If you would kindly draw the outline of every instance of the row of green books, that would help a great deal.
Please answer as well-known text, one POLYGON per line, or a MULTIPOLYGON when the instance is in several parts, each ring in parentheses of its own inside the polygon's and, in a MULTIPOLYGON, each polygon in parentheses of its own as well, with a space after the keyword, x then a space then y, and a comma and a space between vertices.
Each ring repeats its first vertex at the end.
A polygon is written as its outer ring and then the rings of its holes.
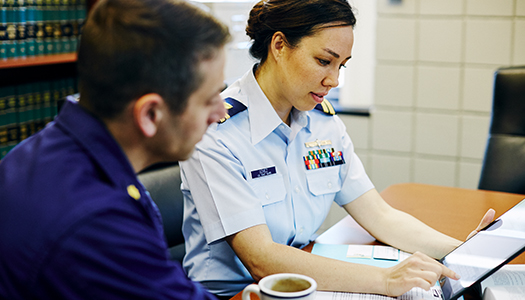
POLYGON ((57 115, 57 104, 68 95, 77 93, 77 84, 75 78, 63 78, 50 81, 43 81, 21 84, 13 86, 6 86, 0 87, 0 159, 4 157, 7 153, 19 143, 41 129, 57 115))
POLYGON ((76 51, 83 24, 87 13, 86 0, 0 0, 0 59, 66 53, 71 53, 76 51))

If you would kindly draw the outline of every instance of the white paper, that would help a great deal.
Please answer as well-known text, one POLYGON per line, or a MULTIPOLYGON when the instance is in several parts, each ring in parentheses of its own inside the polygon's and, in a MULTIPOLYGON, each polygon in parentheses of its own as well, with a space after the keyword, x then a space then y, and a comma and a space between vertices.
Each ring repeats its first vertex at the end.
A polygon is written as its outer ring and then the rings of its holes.
POLYGON ((517 264, 510 264, 504 266, 486 279, 482 283, 483 288, 490 286, 501 286, 505 285, 512 286, 516 286, 518 285, 525 286, 525 265, 517 264))
POLYGON ((388 246, 374 246, 373 257, 376 259, 397 260, 398 260, 399 256, 399 250, 395 248, 388 246))
POLYGON ((369 245, 349 245, 348 248, 346 257, 361 258, 370 258, 372 257, 373 247, 369 245))
POLYGON ((428 291, 418 288, 414 288, 408 292, 398 297, 390 297, 381 295, 371 294, 350 293, 338 292, 333 292, 317 291, 315 300, 441 300, 441 291, 439 287, 434 287, 428 291))
POLYGON ((483 300, 525 300, 525 286, 496 286, 492 287, 486 288, 483 296, 483 300))
POLYGON ((402 261, 406 259, 412 255, 413 254, 403 251, 400 250, 399 253, 399 261, 402 261))
POLYGON ((511 264, 506 265, 483 281, 482 283, 482 287, 484 291, 483 298, 485 300, 525 300, 525 265, 511 264))

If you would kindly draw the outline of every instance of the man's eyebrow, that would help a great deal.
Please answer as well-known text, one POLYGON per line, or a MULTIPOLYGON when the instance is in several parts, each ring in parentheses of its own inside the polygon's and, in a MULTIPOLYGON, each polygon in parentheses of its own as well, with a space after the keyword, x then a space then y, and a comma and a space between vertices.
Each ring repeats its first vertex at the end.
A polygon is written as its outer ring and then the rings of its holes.
MULTIPOLYGON (((328 48, 324 48, 323 50, 327 52, 336 58, 340 58, 340 55, 332 50, 328 48)), ((351 56, 349 56, 348 58, 347 56, 347 60, 351 58, 351 56)))

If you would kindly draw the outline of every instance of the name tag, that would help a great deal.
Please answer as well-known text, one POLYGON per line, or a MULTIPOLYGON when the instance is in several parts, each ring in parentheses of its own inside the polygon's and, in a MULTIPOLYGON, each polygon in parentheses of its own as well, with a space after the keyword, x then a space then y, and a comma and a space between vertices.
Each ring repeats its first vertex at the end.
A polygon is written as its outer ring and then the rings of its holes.
POLYGON ((275 174, 276 174, 276 170, 275 166, 273 166, 271 167, 262 169, 251 171, 252 180, 253 179, 254 179, 270 175, 275 174))

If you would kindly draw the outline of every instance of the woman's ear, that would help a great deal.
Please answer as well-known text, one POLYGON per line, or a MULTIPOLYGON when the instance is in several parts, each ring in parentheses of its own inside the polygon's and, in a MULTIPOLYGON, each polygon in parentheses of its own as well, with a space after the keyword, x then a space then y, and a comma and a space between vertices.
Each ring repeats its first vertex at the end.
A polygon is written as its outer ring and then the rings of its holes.
POLYGON ((149 137, 153 137, 157 133, 158 127, 163 117, 162 110, 164 103, 163 98, 159 95, 155 93, 151 93, 142 96, 136 101, 133 107, 133 117, 135 122, 140 130, 144 136, 149 137))
POLYGON ((273 34, 272 39, 270 45, 270 52, 273 56, 275 60, 282 56, 284 49, 285 51, 286 45, 286 38, 283 32, 278 31, 273 34))

